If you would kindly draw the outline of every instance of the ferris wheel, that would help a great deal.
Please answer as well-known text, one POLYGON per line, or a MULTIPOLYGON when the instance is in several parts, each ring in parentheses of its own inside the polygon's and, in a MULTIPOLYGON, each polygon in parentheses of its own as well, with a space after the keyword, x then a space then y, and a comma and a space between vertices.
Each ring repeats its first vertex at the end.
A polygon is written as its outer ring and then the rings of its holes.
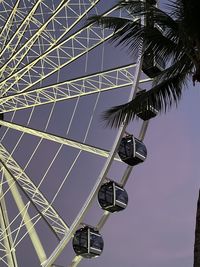
POLYGON ((7 1, 1 0, 0 5, 0 88, 1 92, 0 109, 0 136, 1 140, 0 149, 1 174, 0 209, 0 266, 18 267, 28 265, 48 267, 64 264, 73 267, 77 266, 83 258, 90 258, 100 255, 103 249, 103 241, 100 233, 109 216, 114 212, 124 209, 128 201, 125 185, 134 166, 146 159, 146 149, 143 142, 150 117, 156 116, 157 110, 153 109, 137 115, 141 118, 136 127, 138 131, 137 135, 124 124, 119 130, 113 131, 103 128, 99 116, 105 108, 133 98, 138 90, 145 88, 151 82, 153 69, 142 64, 140 53, 134 63, 126 64, 127 57, 108 42, 113 35, 112 30, 104 29, 87 21, 87 18, 93 14, 99 14, 119 16, 130 16, 127 10, 120 10, 109 1, 101 0, 13 0, 7 1), (62 254, 69 248, 69 255, 67 263, 63 262, 62 254), (120 168, 118 174, 114 177, 114 168, 120 168), (95 219, 91 217, 95 211, 95 219))

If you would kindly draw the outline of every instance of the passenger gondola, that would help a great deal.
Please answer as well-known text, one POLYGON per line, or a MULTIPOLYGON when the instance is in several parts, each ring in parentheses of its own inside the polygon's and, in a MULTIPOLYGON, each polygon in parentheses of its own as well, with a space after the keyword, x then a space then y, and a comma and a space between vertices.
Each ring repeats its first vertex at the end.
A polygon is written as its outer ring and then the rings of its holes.
POLYGON ((144 144, 139 140, 131 135, 126 135, 128 136, 123 137, 119 146, 118 153, 118 154, 122 161, 131 166, 134 166, 138 164, 143 162, 146 159, 147 155, 147 150, 144 144))
POLYGON ((143 59, 142 67, 142 71, 150 78, 153 78, 160 74, 165 68, 165 65, 164 60, 155 56, 153 52, 144 52, 143 59))
MULTIPOLYGON (((165 68, 165 63, 163 59, 158 55, 149 50, 145 50, 143 55, 142 70, 149 78, 153 78, 160 74, 165 68)), ((159 26, 154 22, 152 10, 148 10, 150 11, 147 13, 145 22, 147 27, 149 28, 149 30, 157 28, 160 31, 162 31, 162 27, 159 26)), ((158 1, 152 0, 148 0, 147 3, 151 5, 156 6, 157 2, 158 1)))
POLYGON ((125 189, 121 186, 113 181, 109 181, 101 186, 98 193, 98 201, 102 209, 106 210, 112 213, 115 212, 121 211, 121 210, 125 209, 128 203, 128 195, 125 189))
POLYGON ((73 242, 73 248, 76 254, 76 255, 81 256, 85 258, 92 258, 100 256, 103 250, 103 247, 104 243, 102 237, 99 232, 99 231, 92 227, 88 226, 84 226, 76 231, 74 235, 73 242))
MULTIPOLYGON (((146 104, 144 108, 140 108, 142 109, 137 112, 136 111, 136 115, 140 118, 145 121, 150 119, 154 117, 158 114, 158 110, 154 107, 152 107, 154 106, 147 103, 149 102, 146 102, 146 104)), ((136 95, 136 97, 144 93, 147 90, 141 90, 143 91, 139 91, 136 95)))

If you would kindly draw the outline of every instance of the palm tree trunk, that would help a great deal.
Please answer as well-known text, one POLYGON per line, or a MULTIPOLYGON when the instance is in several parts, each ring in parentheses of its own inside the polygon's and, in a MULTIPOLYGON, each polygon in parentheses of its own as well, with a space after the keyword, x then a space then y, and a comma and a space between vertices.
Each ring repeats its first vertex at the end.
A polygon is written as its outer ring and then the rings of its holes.
POLYGON ((200 190, 199 192, 199 196, 197 204, 196 222, 195 235, 194 254, 194 263, 193 267, 200 267, 200 190))

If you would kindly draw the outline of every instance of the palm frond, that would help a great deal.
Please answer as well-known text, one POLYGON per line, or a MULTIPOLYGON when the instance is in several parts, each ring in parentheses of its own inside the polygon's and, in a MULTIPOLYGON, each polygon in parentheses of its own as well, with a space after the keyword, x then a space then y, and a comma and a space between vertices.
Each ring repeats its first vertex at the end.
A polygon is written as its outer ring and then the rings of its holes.
POLYGON ((153 50, 155 54, 159 52, 163 59, 170 59, 181 49, 177 45, 178 36, 176 36, 177 30, 177 22, 175 21, 166 14, 157 8, 153 7, 153 16, 152 18, 159 27, 149 27, 146 25, 142 25, 140 19, 143 15, 148 13, 147 12, 142 1, 135 1, 127 2, 121 1, 122 6, 128 6, 131 11, 132 18, 129 19, 113 17, 98 16, 94 16, 89 19, 92 22, 94 22, 106 28, 111 28, 114 30, 114 34, 111 40, 116 43, 116 46, 121 45, 128 47, 128 51, 133 56, 137 55, 138 48, 141 44, 141 39, 145 43, 146 49, 153 50), (165 31, 162 31, 157 28, 162 29, 165 24, 165 31), (139 13, 138 8, 141 8, 140 12, 139 13), (137 17, 137 20, 132 19, 137 17))
POLYGON ((96 16, 92 16, 89 20, 105 28, 109 28, 114 30, 114 34, 111 39, 114 43, 115 41, 117 46, 122 44, 126 46, 127 45, 128 47, 129 41, 131 44, 133 39, 134 46, 134 50, 132 46, 131 50, 132 54, 136 53, 137 49, 138 51, 138 46, 141 42, 140 32, 142 26, 139 20, 134 21, 130 19, 113 17, 96 16))
POLYGON ((194 67, 194 65, 193 63, 184 51, 182 51, 171 61, 171 65, 154 78, 153 82, 153 86, 154 86, 160 83, 161 81, 166 80, 180 74, 187 75, 189 75, 188 76, 192 74, 192 71, 194 67))
POLYGON ((124 122, 128 123, 135 118, 136 114, 150 106, 152 106, 160 111, 165 111, 169 108, 174 104, 177 105, 181 98, 184 87, 187 85, 188 75, 192 68, 191 61, 183 54, 182 58, 174 64, 165 70, 158 76, 154 82, 154 86, 148 91, 142 94, 137 96, 131 101, 122 105, 116 106, 109 109, 105 111, 102 115, 102 119, 106 122, 106 126, 114 127, 118 128, 124 122))
POLYGON ((105 28, 114 29, 112 30, 117 31, 124 28, 125 26, 129 25, 131 21, 130 20, 125 18, 121 18, 109 16, 109 17, 99 15, 95 15, 88 18, 88 19, 91 23, 95 23, 105 28))
POLYGON ((158 85, 157 85, 147 92, 137 97, 131 101, 122 105, 115 106, 107 110, 103 113, 102 118, 106 123, 106 126, 110 126, 111 128, 115 127, 116 128, 120 127, 121 124, 125 122, 128 123, 133 120, 136 114, 149 106, 153 103, 152 107, 155 107, 160 110, 166 110, 166 107, 171 107, 172 103, 176 103, 180 100, 182 88, 180 85, 182 80, 186 78, 179 75, 174 76, 174 77, 164 81, 158 85))
MULTIPOLYGON (((113 17, 95 16, 93 21, 101 25, 106 28, 110 28, 114 29, 114 33, 112 39, 117 45, 123 45, 128 48, 129 52, 134 56, 138 54, 138 47, 143 46, 143 52, 151 55, 157 59, 164 61, 167 68, 154 78, 152 89, 138 96, 128 103, 118 106, 113 107, 104 112, 102 117, 110 127, 119 127, 123 122, 128 123, 133 119, 138 112, 151 105, 164 112, 174 104, 177 105, 182 95, 183 89, 187 82, 188 78, 194 70, 198 68, 198 56, 196 46, 194 49, 193 39, 187 36, 184 25, 188 23, 188 17, 192 15, 190 11, 187 18, 186 8, 189 8, 189 2, 195 6, 195 0, 169 0, 169 6, 172 10, 168 13, 163 11, 146 1, 134 0, 125 1, 121 0, 119 3, 119 8, 124 9, 130 14, 130 19, 125 19, 113 17), (147 23, 140 23, 144 17, 147 23), (150 18, 150 23, 147 22, 150 18)), ((200 73, 196 72, 196 79, 198 82, 200 73)), ((200 37, 199 40, 198 38, 200 48, 200 37)))

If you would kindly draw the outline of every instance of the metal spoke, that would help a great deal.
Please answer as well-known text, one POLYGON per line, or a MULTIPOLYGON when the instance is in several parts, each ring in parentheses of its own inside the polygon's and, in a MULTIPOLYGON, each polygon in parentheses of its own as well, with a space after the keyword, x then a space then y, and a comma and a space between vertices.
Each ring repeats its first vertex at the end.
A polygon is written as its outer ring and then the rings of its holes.
MULTIPOLYGON (((93 3, 89 2, 88 3, 79 1, 80 2, 76 4, 69 2, 71 1, 62 0, 57 7, 48 20, 43 24, 42 24, 33 17, 34 22, 38 29, 27 41, 27 42, 23 44, 17 52, 10 55, 10 59, 6 62, 0 70, 0 72, 8 69, 7 66, 12 65, 13 67, 9 69, 9 75, 15 72, 21 62, 24 66, 23 60, 28 57, 28 53, 30 49, 33 51, 36 56, 40 56, 40 54, 35 52, 38 50, 37 48, 33 50, 34 46, 40 45, 40 43, 45 43, 45 50, 48 51, 52 47, 56 45, 64 35, 66 35, 73 26, 93 7, 99 0, 94 1, 93 3), (55 24, 57 21, 57 17, 60 19, 62 10, 65 10, 66 14, 74 12, 72 17, 72 14, 65 23, 68 25, 60 25, 60 20, 59 21, 59 30, 61 33, 59 37, 55 38, 52 36, 48 37, 46 33, 50 22, 55 24), (76 11, 78 6, 78 12, 76 11)), ((40 73, 37 73, 38 75, 41 74, 41 70, 40 73)))
POLYGON ((1 234, 0 232, 1 239, 3 239, 0 243, 4 243, 5 255, 4 255, 7 259, 7 263, 8 267, 16 267, 18 266, 16 256, 13 242, 10 229, 9 222, 6 205, 5 200, 3 196, 3 191, 1 187, 0 202, 0 224, 1 234))
MULTIPOLYGON (((65 40, 58 44, 54 46, 49 50, 38 57, 20 70, 15 72, 14 74, 8 77, 0 83, 0 92, 3 96, 8 90, 10 94, 11 93, 22 92, 28 89, 42 81, 65 66, 87 53, 91 50, 103 43, 107 40, 113 35, 113 31, 107 30, 102 31, 100 27, 90 24, 75 33, 65 40), (41 66, 45 60, 45 69, 41 66), (20 79, 20 90, 17 85, 17 84, 20 79), (43 71, 41 75, 41 68, 43 71), (39 73, 39 75, 36 74, 39 73), (29 78, 32 77, 32 79, 29 78)), ((114 10, 113 8, 110 12, 114 10)))
POLYGON ((3 172, 9 186, 14 199, 20 213, 22 217, 32 242, 38 257, 41 263, 46 259, 46 254, 42 245, 39 237, 36 231, 29 215, 25 208, 25 205, 23 200, 15 183, 10 173, 7 169, 2 160, 0 160, 1 164, 3 167, 3 172))
POLYGON ((60 216, 48 201, 45 197, 40 191, 39 189, 33 182, 19 165, 12 157, 2 144, 0 146, 0 153, 2 161, 6 163, 7 168, 9 168, 10 174, 17 183, 20 187, 25 193, 25 195, 29 198, 36 208, 39 213, 46 221, 57 235, 63 235, 69 228, 60 216))
MULTIPOLYGON (((9 41, 5 46, 0 53, 0 57, 7 51, 11 56, 15 51, 15 49, 18 45, 24 34, 30 22, 32 17, 37 9, 39 5, 42 1, 43 0, 38 0, 33 6, 29 13, 27 15, 25 19, 21 21, 23 22, 21 24, 18 28, 17 31, 15 31, 13 35, 9 41)), ((0 70, 1 71, 3 70, 1 69, 6 69, 7 65, 5 64, 0 70)))
MULTIPOLYGON (((109 155, 109 151, 104 150, 97 147, 91 146, 90 145, 75 141, 74 140, 65 138, 55 135, 41 131, 33 129, 32 128, 23 126, 18 124, 12 123, 5 121, 0 121, 0 125, 26 133, 42 138, 62 144, 69 146, 74 148, 101 156, 107 158, 109 155)), ((119 157, 117 156, 116 155, 115 160, 120 161, 121 161, 119 157)))
MULTIPOLYGON (((30 91, 5 97, 0 100, 0 112, 4 113, 9 111, 18 110, 35 106, 43 105, 49 103, 53 103, 59 101, 67 100, 92 94, 106 91, 121 88, 132 85, 133 75, 133 71, 135 67, 135 64, 130 64, 132 65, 125 66, 111 70, 106 71, 91 75, 60 83, 55 84, 30 91)), ((151 80, 150 78, 140 80, 140 83, 145 83, 151 80)))
POLYGON ((12 10, 5 24, 1 30, 0 35, 0 40, 2 40, 1 46, 3 49, 6 43, 12 27, 13 25, 13 21, 17 12, 17 9, 19 5, 20 0, 18 0, 12 10))

